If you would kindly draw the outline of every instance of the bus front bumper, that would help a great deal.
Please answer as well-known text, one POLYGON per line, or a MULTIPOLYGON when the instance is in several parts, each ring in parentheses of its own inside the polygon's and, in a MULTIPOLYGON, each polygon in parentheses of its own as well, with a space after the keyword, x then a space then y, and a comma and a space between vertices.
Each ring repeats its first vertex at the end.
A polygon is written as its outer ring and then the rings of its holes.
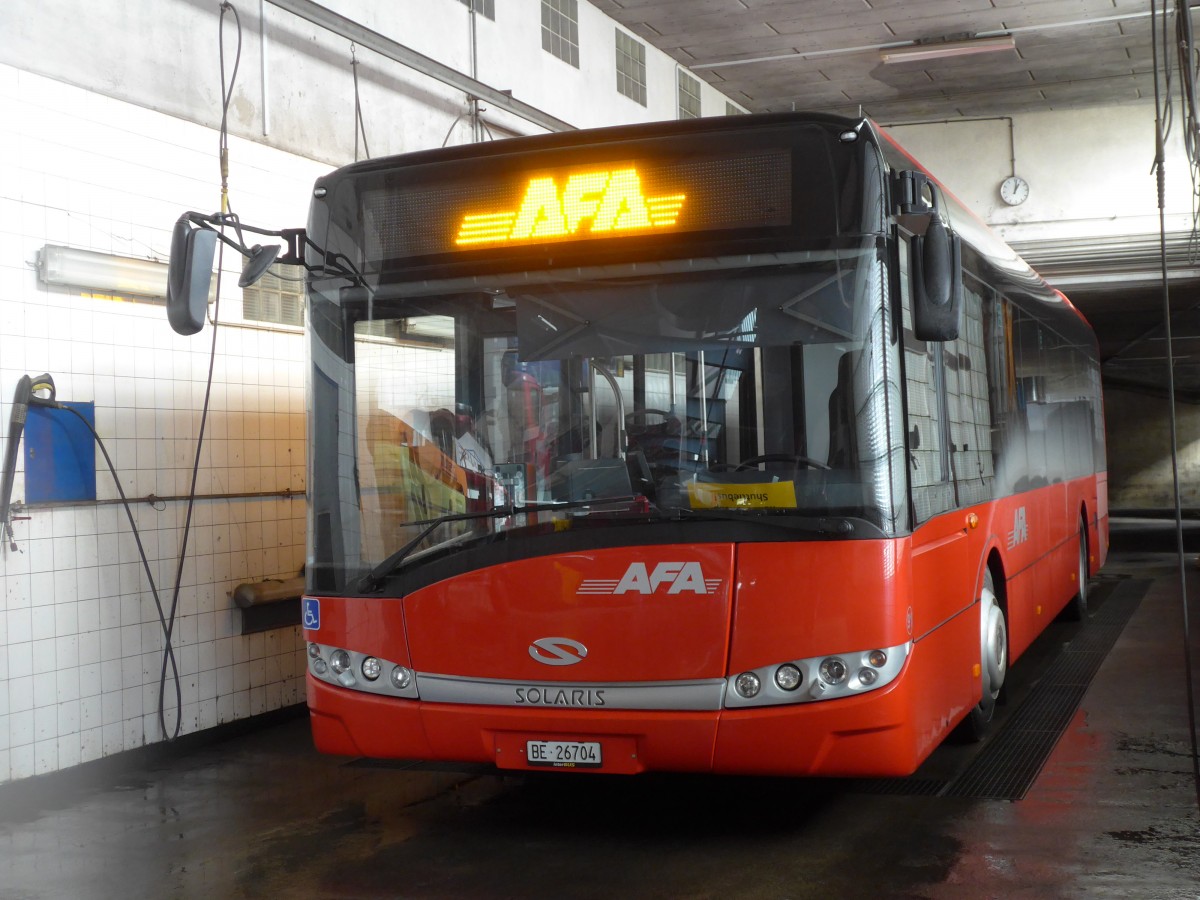
POLYGON ((658 771, 804 776, 894 776, 912 773, 932 744, 915 731, 906 679, 869 695, 835 701, 751 709, 695 712, 571 711, 425 703, 345 691, 309 676, 306 682, 315 746, 324 753, 375 758, 437 760, 490 764, 502 769, 528 771, 563 769, 624 774, 658 771), (595 747, 600 765, 572 763, 549 765, 531 760, 529 754, 545 744, 595 747))

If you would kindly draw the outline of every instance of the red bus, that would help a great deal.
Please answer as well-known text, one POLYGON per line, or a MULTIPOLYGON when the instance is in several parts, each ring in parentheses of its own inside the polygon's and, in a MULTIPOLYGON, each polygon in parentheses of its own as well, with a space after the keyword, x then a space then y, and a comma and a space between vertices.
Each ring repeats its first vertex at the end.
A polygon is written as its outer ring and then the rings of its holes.
POLYGON ((653 770, 836 776, 909 774, 953 730, 982 734, 1009 667, 1054 617, 1086 612, 1087 578, 1105 562, 1108 520, 1100 377, 1096 339, 1083 317, 870 121, 789 113, 705 119, 514 139, 354 163, 318 181, 307 230, 311 350, 309 476, 310 538, 304 603, 308 701, 316 747, 333 754, 488 763, 503 769, 636 773, 653 770), (388 451, 388 434, 421 445, 388 451))

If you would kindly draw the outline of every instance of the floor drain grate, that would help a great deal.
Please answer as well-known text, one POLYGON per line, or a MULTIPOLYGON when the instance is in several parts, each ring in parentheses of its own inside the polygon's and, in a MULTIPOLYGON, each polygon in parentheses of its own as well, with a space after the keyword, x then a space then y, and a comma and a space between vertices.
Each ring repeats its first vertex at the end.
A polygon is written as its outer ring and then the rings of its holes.
POLYGON ((946 788, 946 782, 941 779, 910 778, 901 778, 860 779, 853 782, 853 792, 860 794, 922 796, 937 796, 946 788))
POLYGON ((1150 580, 1132 579, 1120 582, 1086 625, 1049 668, 1018 709, 966 768, 942 792, 944 796, 1013 800, 1021 800, 1032 785, 1073 717, 1092 679, 1150 586, 1150 580))

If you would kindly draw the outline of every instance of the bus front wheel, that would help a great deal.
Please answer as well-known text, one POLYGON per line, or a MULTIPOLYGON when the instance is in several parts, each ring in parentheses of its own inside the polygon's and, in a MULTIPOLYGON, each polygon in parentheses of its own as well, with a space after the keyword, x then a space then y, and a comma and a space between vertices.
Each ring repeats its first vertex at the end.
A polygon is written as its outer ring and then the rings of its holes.
POLYGON ((1078 589, 1063 611, 1061 618, 1066 621, 1077 622, 1086 620, 1088 616, 1088 578, 1089 574, 1088 537, 1086 519, 1081 517, 1079 531, 1078 561, 1076 574, 1078 589))
POLYGON ((967 741, 977 741, 983 738, 991 721, 1005 681, 1008 659, 1006 618, 1003 608, 995 592, 995 585, 992 571, 987 568, 980 594, 980 661, 982 689, 980 702, 972 709, 956 731, 956 736, 967 741))

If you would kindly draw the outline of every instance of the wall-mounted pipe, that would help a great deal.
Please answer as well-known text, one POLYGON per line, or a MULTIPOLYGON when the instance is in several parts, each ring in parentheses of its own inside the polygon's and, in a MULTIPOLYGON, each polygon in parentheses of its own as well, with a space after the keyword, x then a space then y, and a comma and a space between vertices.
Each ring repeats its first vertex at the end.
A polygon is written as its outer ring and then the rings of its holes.
POLYGON ((233 600, 240 608, 245 609, 288 600, 298 599, 304 591, 304 576, 299 576, 288 579, 269 579, 258 582, 248 582, 237 585, 232 593, 233 600))
POLYGON ((259 8, 260 16, 260 80, 262 94, 261 98, 262 112, 262 134, 266 136, 270 135, 270 114, 268 82, 269 71, 268 60, 268 52, 269 48, 266 32, 266 4, 269 0, 260 0, 259 8))
POLYGON ((1015 176, 1015 130, 1014 121, 1011 116, 993 116, 989 117, 916 121, 910 122, 898 122, 880 126, 885 129, 902 127, 935 125, 966 124, 990 121, 1000 121, 1007 122, 1010 136, 1010 174, 1015 176))

